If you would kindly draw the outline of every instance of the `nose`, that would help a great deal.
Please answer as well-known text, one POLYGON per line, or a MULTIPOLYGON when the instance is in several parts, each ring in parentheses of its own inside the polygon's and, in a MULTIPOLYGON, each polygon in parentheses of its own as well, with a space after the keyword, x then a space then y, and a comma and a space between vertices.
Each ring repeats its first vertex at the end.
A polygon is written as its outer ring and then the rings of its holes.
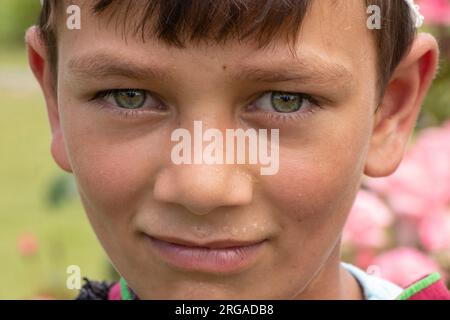
POLYGON ((164 168, 158 175, 155 182, 153 193, 155 199, 162 202, 179 204, 186 208, 191 212, 197 215, 205 215, 221 207, 230 207, 243 206, 249 204, 252 200, 252 182, 249 174, 233 165, 226 164, 220 165, 196 164, 192 164, 174 165, 164 168))

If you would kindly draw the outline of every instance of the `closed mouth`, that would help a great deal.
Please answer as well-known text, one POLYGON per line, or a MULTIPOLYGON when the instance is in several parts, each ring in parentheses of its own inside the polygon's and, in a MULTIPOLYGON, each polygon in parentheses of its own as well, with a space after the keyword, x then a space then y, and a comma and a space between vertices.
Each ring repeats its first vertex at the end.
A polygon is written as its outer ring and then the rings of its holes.
POLYGON ((237 240, 227 239, 211 241, 203 243, 193 242, 185 240, 165 237, 163 239, 150 236, 146 236, 152 248, 162 260, 179 269, 197 271, 211 273, 227 273, 239 271, 244 269, 254 262, 266 241, 266 239, 257 241, 237 240))

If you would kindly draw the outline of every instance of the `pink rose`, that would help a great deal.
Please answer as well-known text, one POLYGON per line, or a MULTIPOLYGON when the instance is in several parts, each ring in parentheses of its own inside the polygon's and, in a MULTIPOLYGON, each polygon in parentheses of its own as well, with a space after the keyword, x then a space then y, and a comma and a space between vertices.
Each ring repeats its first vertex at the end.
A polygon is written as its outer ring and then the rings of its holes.
POLYGON ((355 259, 354 261, 357 266, 363 269, 368 269, 372 264, 373 266, 373 261, 376 256, 376 250, 375 250, 371 248, 363 248, 365 249, 360 249, 356 254, 355 259))
POLYGON ((450 208, 444 208, 433 213, 428 215, 420 222, 419 229, 419 235, 422 243, 424 247, 428 250, 432 252, 441 252, 450 250, 450 208))
POLYGON ((34 234, 28 233, 27 234, 23 234, 18 237, 17 242, 18 249, 20 254, 25 257, 35 255, 38 249, 38 243, 37 239, 34 234))
POLYGON ((357 195, 343 232, 343 243, 351 245, 360 248, 379 248, 385 245, 387 241, 386 229, 393 223, 393 215, 382 201, 374 194, 361 189, 357 195))
POLYGON ((429 24, 437 24, 450 25, 450 5, 448 0, 419 0, 415 2, 420 6, 420 10, 421 14, 425 17, 425 22, 429 24))
POLYGON ((438 264, 432 259, 417 249, 408 247, 401 247, 384 253, 375 258, 373 262, 373 265, 377 266, 381 277, 390 281, 404 288, 423 277, 435 271, 442 272, 438 264))
POLYGON ((430 194, 434 193, 434 199, 443 204, 450 204, 450 121, 443 126, 438 128, 429 128, 422 131, 416 140, 412 149, 412 156, 425 166, 430 178, 434 183, 432 192, 430 194))
POLYGON ((450 204, 450 122, 439 128, 432 128, 422 131, 415 141, 413 146, 409 149, 398 169, 390 176, 383 178, 368 178, 366 181, 367 186, 383 195, 395 213, 419 219, 431 212, 435 211, 444 206, 450 204))

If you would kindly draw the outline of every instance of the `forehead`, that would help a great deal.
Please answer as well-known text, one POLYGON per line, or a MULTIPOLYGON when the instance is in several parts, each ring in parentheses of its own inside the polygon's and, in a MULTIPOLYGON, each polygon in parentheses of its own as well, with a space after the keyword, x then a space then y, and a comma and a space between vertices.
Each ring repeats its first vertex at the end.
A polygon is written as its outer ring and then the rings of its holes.
MULTIPOLYGON (((365 2, 361 0, 330 0, 312 1, 302 22, 296 45, 292 48, 285 37, 274 37, 267 48, 259 48, 251 38, 247 41, 237 41, 232 38, 223 44, 207 41, 195 44, 187 43, 187 47, 183 49, 172 47, 154 37, 151 33, 142 38, 142 34, 129 32, 137 23, 132 14, 127 14, 128 18, 122 21, 119 15, 94 15, 91 10, 92 2, 81 0, 71 2, 81 7, 81 30, 68 30, 64 28, 58 28, 59 47, 58 52, 60 68, 68 66, 74 59, 95 54, 113 53, 119 56, 132 58, 143 63, 158 63, 162 67, 176 69, 187 62, 200 65, 224 63, 231 67, 254 64, 268 65, 274 61, 285 63, 302 62, 296 65, 312 65, 316 62, 320 61, 352 73, 358 73, 362 66, 367 67, 367 62, 371 61, 375 70, 376 53, 373 36, 366 27, 365 2), (118 26, 124 23, 127 28, 123 29, 118 26)), ((129 5, 128 11, 133 12, 139 8, 129 5)))

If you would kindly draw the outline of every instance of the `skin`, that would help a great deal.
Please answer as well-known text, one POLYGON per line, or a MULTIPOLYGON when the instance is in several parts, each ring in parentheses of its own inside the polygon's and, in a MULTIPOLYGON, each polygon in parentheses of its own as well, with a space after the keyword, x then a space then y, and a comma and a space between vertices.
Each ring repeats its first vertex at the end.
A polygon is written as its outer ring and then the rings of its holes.
POLYGON ((377 113, 377 55, 372 34, 366 28, 363 2, 355 0, 350 6, 334 1, 316 1, 306 15, 295 58, 286 43, 280 41, 266 50, 257 50, 253 44, 231 40, 224 46, 205 43, 183 49, 169 48, 155 39, 144 43, 131 37, 125 43, 120 35, 100 23, 85 10, 82 1, 82 29, 70 31, 59 27, 57 90, 52 84, 54 77, 36 27, 29 28, 26 36, 30 65, 44 92, 53 136, 51 150, 56 163, 63 169, 74 174, 85 210, 97 236, 114 265, 141 299, 362 299, 356 280, 340 267, 340 236, 363 176, 381 177, 391 174, 399 165, 425 96, 436 70, 438 51, 436 41, 430 35, 420 34, 392 76, 377 113), (202 120, 204 128, 280 128, 280 167, 277 175, 261 176, 257 165, 174 165, 170 159, 170 132, 180 127, 193 130, 193 120, 202 120), (268 239, 254 263, 239 272, 220 274, 182 270, 166 264, 149 248, 142 232, 199 241, 222 239, 268 239), (313 113, 299 111, 280 120, 274 120, 275 111, 249 112, 245 107, 253 103, 266 91, 303 92, 318 98, 322 105, 313 113), (162 100, 167 108, 161 110, 149 109, 135 116, 119 115, 112 103, 90 101, 98 90, 128 88, 146 89, 162 100), (169 76, 155 79, 143 73, 144 79, 133 79, 125 75, 89 74, 101 62, 93 61, 85 68, 90 55, 118 66, 123 62, 147 68, 156 64, 169 76), (302 75, 302 81, 267 82, 235 79, 249 68, 288 67, 302 75), (339 5, 340 16, 335 17, 335 5, 339 5))

